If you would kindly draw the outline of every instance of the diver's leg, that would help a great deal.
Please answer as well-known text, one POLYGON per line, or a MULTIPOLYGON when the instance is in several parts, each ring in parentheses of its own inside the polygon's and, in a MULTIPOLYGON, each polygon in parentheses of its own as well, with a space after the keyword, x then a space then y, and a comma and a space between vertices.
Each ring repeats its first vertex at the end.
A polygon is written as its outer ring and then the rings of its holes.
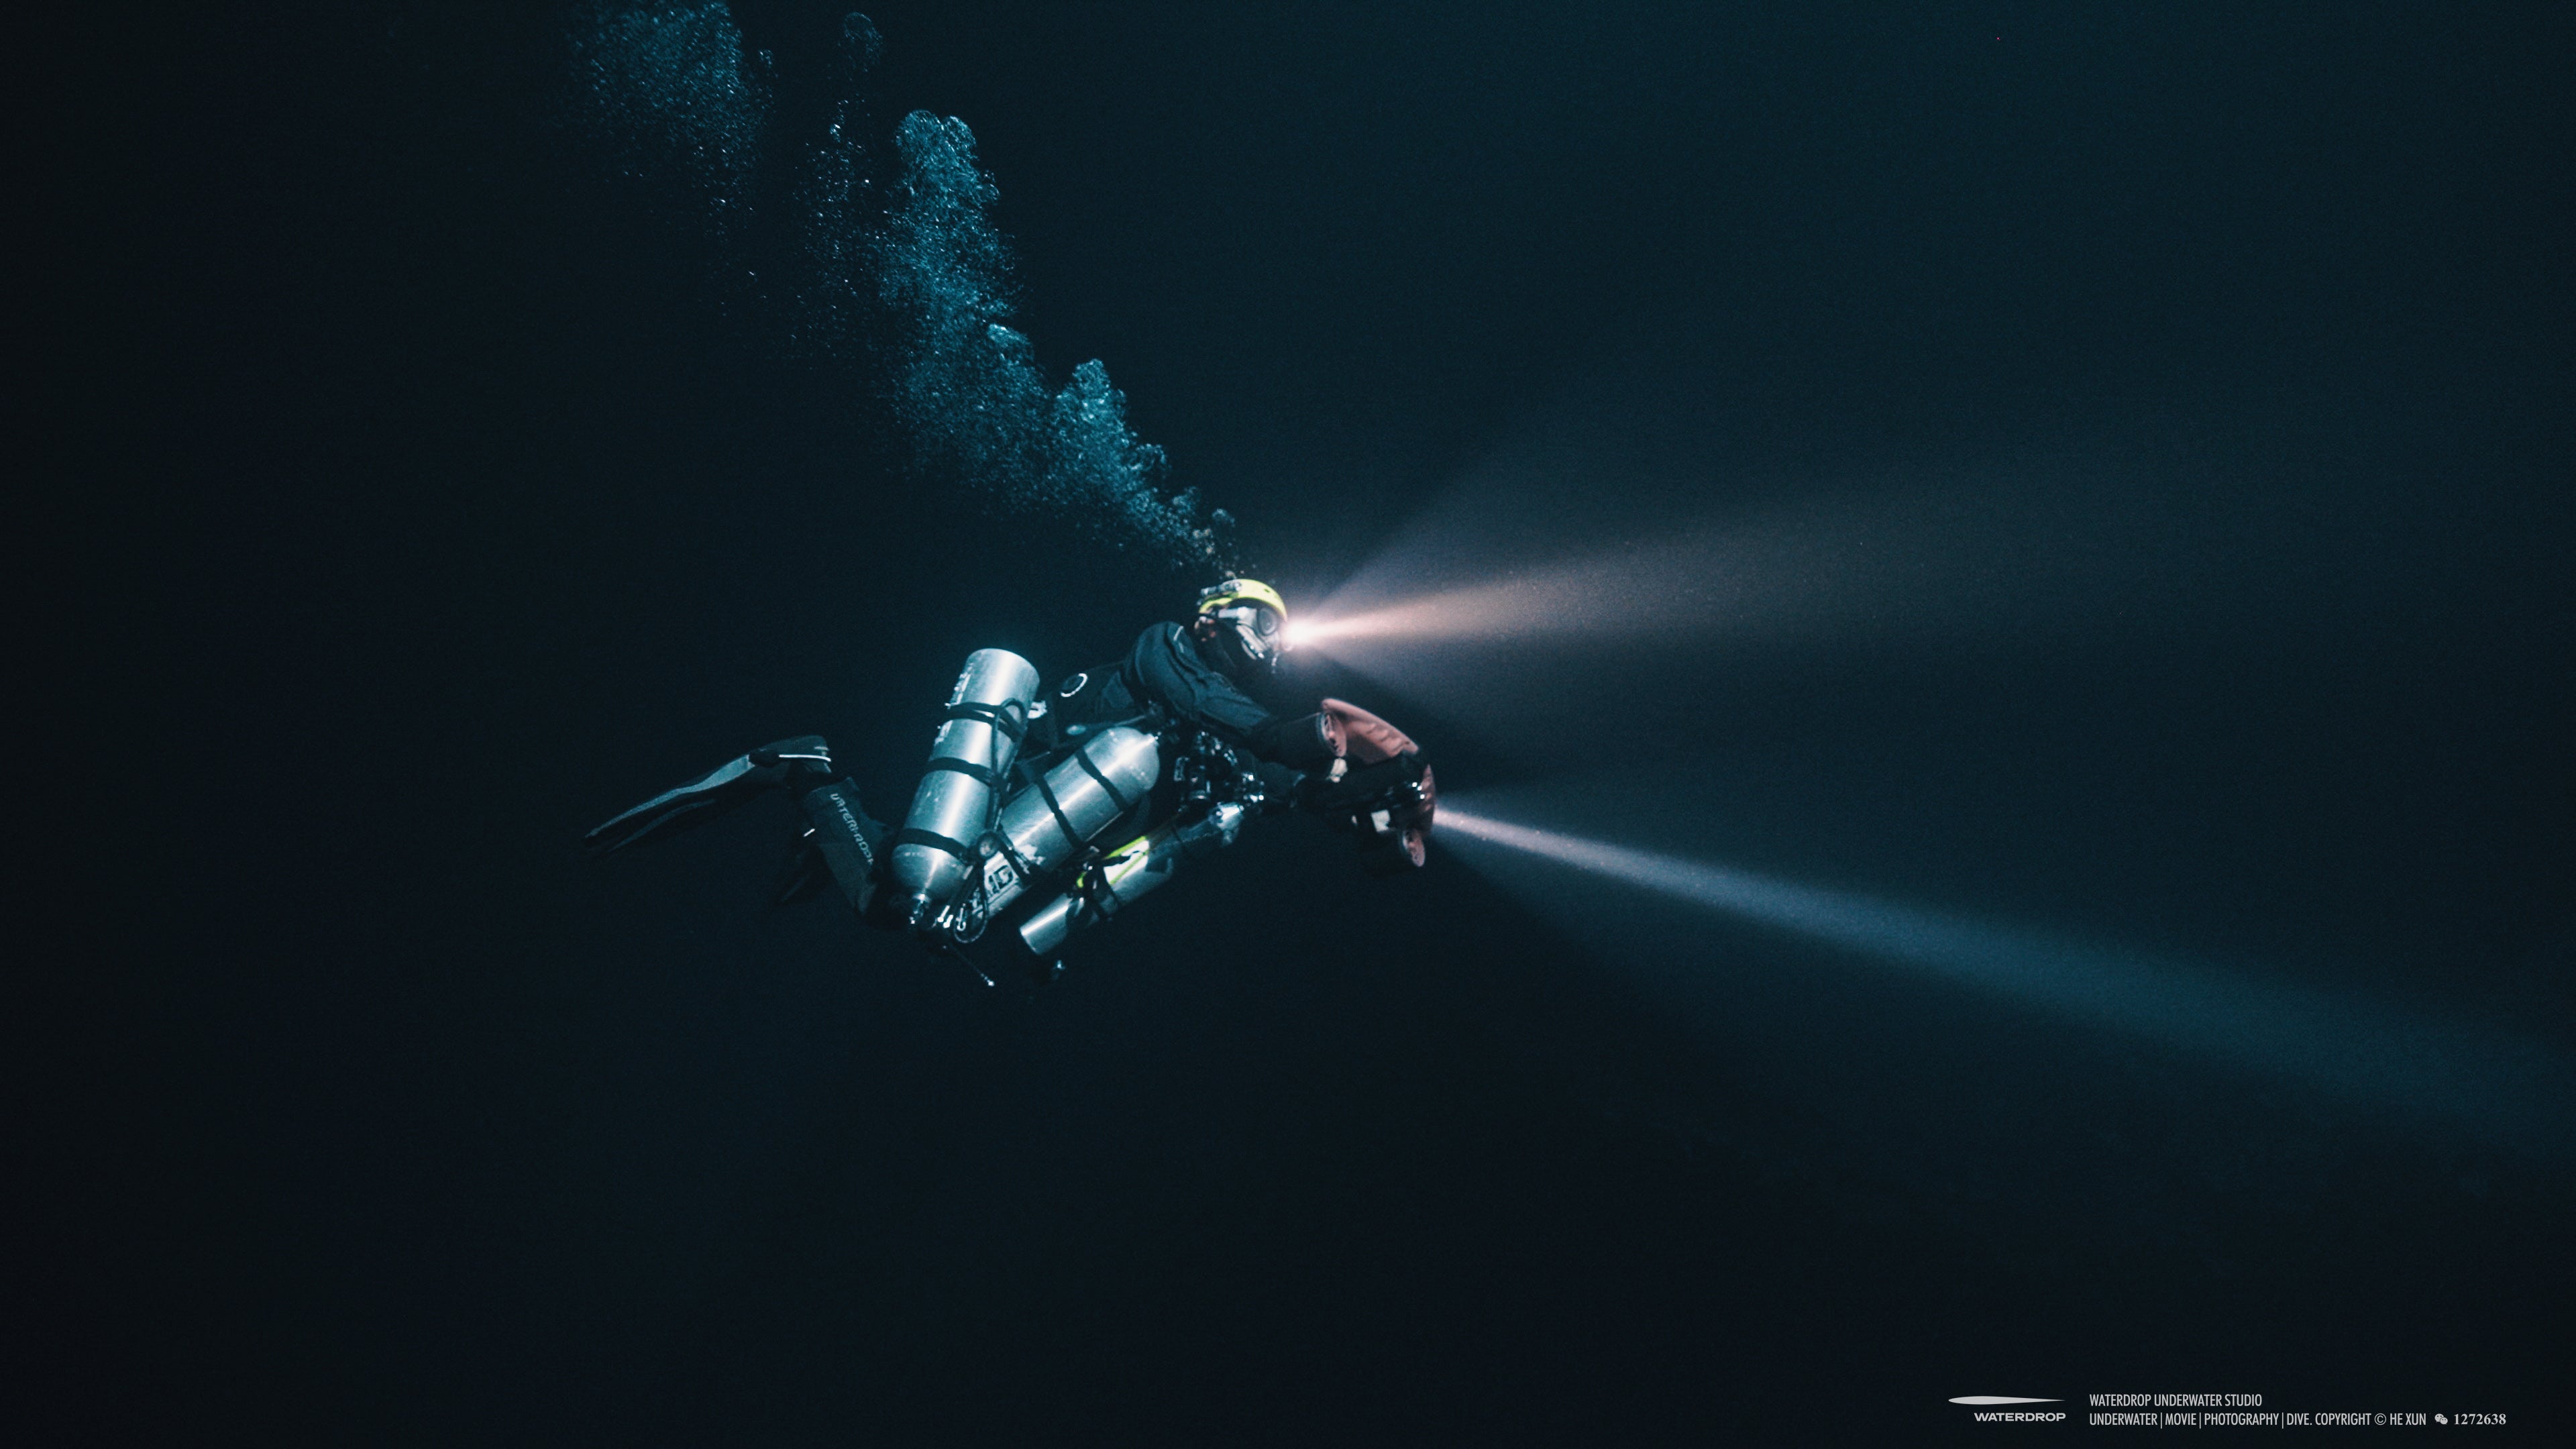
POLYGON ((815 843, 816 831, 811 825, 805 827, 791 844, 788 859, 771 896, 772 908, 783 907, 811 897, 833 882, 831 875, 815 843))
POLYGON ((838 888, 854 913, 869 919, 879 877, 879 865, 888 832, 886 827, 866 814, 853 783, 840 778, 807 792, 798 803, 809 824, 799 843, 800 860, 806 861, 807 878, 791 882, 790 891, 781 900, 799 897, 820 885, 811 874, 816 865, 838 888))
POLYGON ((721 766, 698 779, 666 791, 590 830, 582 839, 587 848, 602 854, 667 836, 708 821, 768 789, 829 780, 835 772, 825 740, 818 736, 801 736, 758 748, 721 766))

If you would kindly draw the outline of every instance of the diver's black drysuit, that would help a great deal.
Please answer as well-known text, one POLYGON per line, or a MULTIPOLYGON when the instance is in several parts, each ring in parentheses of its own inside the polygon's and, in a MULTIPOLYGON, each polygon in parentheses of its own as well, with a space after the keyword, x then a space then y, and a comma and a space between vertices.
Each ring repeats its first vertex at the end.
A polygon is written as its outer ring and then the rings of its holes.
POLYGON ((1323 714, 1279 715, 1257 701, 1204 653, 1186 628, 1169 622, 1150 625, 1123 659, 1068 677, 1046 700, 1046 713, 1033 719, 1021 752, 1024 759, 1053 757, 1101 728, 1125 723, 1154 732, 1174 726, 1202 729, 1293 772, 1329 764, 1334 752, 1323 714))

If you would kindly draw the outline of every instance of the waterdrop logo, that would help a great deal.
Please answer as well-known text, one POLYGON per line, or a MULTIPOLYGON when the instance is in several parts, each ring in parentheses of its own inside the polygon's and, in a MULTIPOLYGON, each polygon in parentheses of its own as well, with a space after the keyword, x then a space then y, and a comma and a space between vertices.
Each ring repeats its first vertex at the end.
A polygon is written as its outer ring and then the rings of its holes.
POLYGON ((2062 1399, 2018 1396, 1984 1395, 1967 1395, 1950 1398, 1949 1402, 1976 1410, 1971 1416, 1977 1423, 2006 1422, 2051 1423, 2062 1422, 2066 1417, 2066 1411, 2010 1409, 1998 1406, 2032 1405, 2061 1403, 2062 1399))

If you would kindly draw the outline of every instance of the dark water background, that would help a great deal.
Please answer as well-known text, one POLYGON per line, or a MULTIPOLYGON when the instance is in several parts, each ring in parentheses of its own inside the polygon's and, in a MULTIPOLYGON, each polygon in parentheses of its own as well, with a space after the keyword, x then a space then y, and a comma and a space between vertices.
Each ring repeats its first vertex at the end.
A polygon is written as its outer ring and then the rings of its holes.
MULTIPOLYGON (((593 12, 388 5, 120 19, 65 52, 82 131, 41 137, 71 248, 21 306, 68 325, 30 408, 61 431, 32 502, 26 612, 39 788, 70 793, 81 843, 19 887, 78 926, 24 956, 34 1215, 18 1356, 92 1438, 245 1430, 279 1442, 1910 1441, 1954 1430, 1956 1393, 2263 1392, 2274 1409, 2509 1409, 2528 1438, 2565 1412, 2573 1143, 2519 1137, 2070 1024, 1571 878, 1461 863, 1376 887, 1293 820, 1153 901, 1037 1000, 1004 999, 824 912, 762 914, 785 816, 760 810, 604 868, 574 858, 581 827, 757 741, 819 729, 892 814, 958 658, 1000 644, 1059 674, 1106 656, 1200 581, 1045 514, 998 512, 924 474, 873 353, 812 334, 811 146, 852 92, 833 6, 738 5, 745 47, 771 51, 763 123, 620 151, 574 77, 593 12)), ((870 144, 918 107, 971 123, 1017 254, 1018 326, 1049 384, 1105 358, 1134 424, 1294 598, 1318 598, 1417 523, 1496 553, 1603 547, 1830 502, 1931 599, 1723 646, 1556 645, 1384 678, 1306 674, 1417 729, 1451 790, 1542 803, 1568 828, 1842 888, 2199 958, 2567 1058, 2571 1011, 2569 31, 2549 6, 1834 11, 1055 8, 879 6, 870 144), (1946 532, 1899 527, 1924 498, 1958 501, 1946 532)))

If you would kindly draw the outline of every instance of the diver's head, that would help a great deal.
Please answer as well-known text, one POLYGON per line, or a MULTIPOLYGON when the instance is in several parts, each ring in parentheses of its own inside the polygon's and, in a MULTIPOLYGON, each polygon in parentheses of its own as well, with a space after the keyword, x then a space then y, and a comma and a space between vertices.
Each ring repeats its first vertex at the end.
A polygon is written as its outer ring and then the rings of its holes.
POLYGON ((1256 579, 1230 579, 1201 592, 1191 634, 1225 671, 1240 678, 1256 678, 1270 672, 1287 646, 1285 602, 1273 587, 1256 579))

